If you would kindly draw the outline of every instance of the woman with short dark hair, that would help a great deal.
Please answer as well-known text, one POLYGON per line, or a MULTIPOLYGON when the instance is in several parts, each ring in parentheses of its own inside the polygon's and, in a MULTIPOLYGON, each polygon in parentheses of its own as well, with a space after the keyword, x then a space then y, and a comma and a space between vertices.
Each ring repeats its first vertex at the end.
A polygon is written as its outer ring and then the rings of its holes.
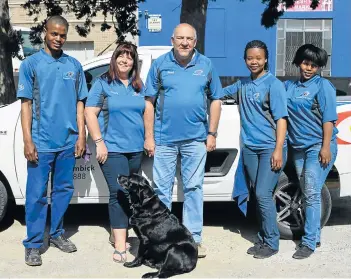
POLYGON ((321 191, 326 178, 334 163, 337 155, 337 146, 336 139, 337 129, 334 124, 337 119, 336 104, 336 91, 334 86, 326 79, 321 77, 319 74, 320 69, 326 66, 328 58, 326 51, 311 44, 305 44, 297 50, 293 63, 300 71, 300 78, 296 81, 288 81, 285 83, 288 96, 288 105, 289 119, 288 130, 289 142, 292 148, 291 152, 298 176, 303 194, 305 207, 305 233, 299 246, 293 257, 297 259, 303 259, 309 257, 320 244, 321 191))
POLYGON ((119 185, 117 179, 119 175, 124 175, 128 176, 134 173, 138 173, 140 169, 143 151, 144 139, 144 124, 143 117, 145 106, 144 96, 142 91, 143 85, 139 75, 139 71, 138 56, 136 46, 130 43, 124 42, 118 44, 112 56, 108 72, 96 80, 91 89, 86 103, 85 114, 86 120, 90 135, 96 144, 96 156, 109 188, 110 193, 109 206, 109 214, 112 231, 115 241, 114 245, 115 249, 113 256, 114 262, 124 263, 126 260, 126 245, 129 211, 129 203, 127 191, 119 185))

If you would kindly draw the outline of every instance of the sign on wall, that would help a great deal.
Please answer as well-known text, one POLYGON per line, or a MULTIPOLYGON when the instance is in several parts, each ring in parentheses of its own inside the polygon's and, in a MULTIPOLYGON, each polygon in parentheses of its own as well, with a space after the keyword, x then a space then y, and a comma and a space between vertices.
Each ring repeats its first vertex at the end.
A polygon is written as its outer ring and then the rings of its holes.
MULTIPOLYGON (((320 3, 315 10, 311 9, 310 5, 311 5, 312 0, 297 0, 292 8, 286 9, 285 10, 289 12, 298 12, 305 11, 309 12, 318 11, 332 11, 333 9, 333 0, 320 0, 320 3)), ((281 5, 280 9, 284 9, 284 7, 285 6, 281 5)))
POLYGON ((149 32, 160 32, 162 29, 162 19, 160 14, 149 14, 148 17, 147 21, 148 27, 149 32))

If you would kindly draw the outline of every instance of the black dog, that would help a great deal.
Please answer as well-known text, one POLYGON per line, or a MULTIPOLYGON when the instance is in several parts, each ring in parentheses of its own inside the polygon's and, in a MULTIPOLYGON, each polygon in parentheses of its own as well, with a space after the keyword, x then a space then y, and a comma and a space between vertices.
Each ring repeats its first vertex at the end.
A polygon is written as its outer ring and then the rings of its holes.
POLYGON ((133 211, 131 219, 131 224, 136 234, 140 241, 140 243, 137 255, 133 261, 124 264, 125 267, 136 267, 144 264, 149 267, 158 269, 158 272, 144 274, 141 278, 165 278, 189 272, 193 270, 196 266, 198 253, 196 244, 190 232, 181 224, 176 216, 172 214, 168 208, 160 200, 148 182, 144 177, 135 174, 129 177, 121 176, 118 178, 120 185, 129 192, 131 204, 133 211))

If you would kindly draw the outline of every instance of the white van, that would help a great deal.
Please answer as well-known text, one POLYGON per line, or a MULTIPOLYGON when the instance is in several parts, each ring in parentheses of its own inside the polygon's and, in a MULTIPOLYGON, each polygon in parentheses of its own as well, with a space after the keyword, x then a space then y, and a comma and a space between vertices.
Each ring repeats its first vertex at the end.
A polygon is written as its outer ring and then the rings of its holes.
MULTIPOLYGON (((214 201, 227 202, 232 200, 232 195, 235 172, 237 168, 240 151, 239 135, 240 131, 240 118, 237 105, 233 100, 223 100, 221 116, 218 132, 216 151, 208 153, 205 169, 204 190, 204 202, 214 201)), ((25 200, 27 169, 27 162, 23 154, 23 140, 20 117, 21 103, 18 101, 0 108, 0 119, 6 119, 6 121, 0 121, 0 152, 1 156, 0 163, 0 221, 5 216, 7 204, 11 202, 17 205, 25 205, 25 200)), ((322 190, 321 213, 321 221, 322 227, 328 220, 332 206, 330 190, 337 190, 339 197, 351 196, 351 135, 350 131, 351 121, 351 96, 339 97, 337 110, 339 119, 336 125, 339 130, 338 139, 338 146, 339 152, 335 163, 322 190)), ((294 176, 295 171, 291 169, 291 164, 288 164, 280 178, 274 194, 277 210, 277 220, 280 233, 282 238, 291 238, 303 233, 304 211, 302 201, 302 194, 294 176)), ((88 136, 89 160, 78 159, 74 171, 74 181, 75 191, 71 203, 108 203, 109 197, 108 187, 97 162, 94 142, 88 136)), ((111 60, 112 52, 110 52, 83 63, 83 68, 89 87, 93 84, 94 80, 107 71, 111 60)), ((157 47, 138 47, 141 70, 141 78, 144 83, 153 60, 170 50, 170 46, 157 47)), ((177 171, 173 193, 173 201, 183 201, 182 183, 180 177, 179 171, 177 171)), ((142 173, 147 179, 152 180, 152 159, 145 156, 142 163, 142 173)))

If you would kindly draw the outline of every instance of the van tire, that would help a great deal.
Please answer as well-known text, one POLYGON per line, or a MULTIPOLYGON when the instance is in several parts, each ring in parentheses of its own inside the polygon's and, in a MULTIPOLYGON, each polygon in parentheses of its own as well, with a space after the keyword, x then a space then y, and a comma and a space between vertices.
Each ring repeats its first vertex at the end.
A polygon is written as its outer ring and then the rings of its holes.
POLYGON ((0 180, 0 222, 2 221, 5 216, 7 210, 8 202, 8 194, 5 186, 0 180))
MULTIPOLYGON (((274 193, 274 200, 276 204, 277 212, 277 221, 281 239, 300 239, 304 233, 304 211, 302 201, 302 193, 298 184, 290 181, 284 172, 281 175, 274 193)), ((326 224, 330 216, 332 205, 331 195, 326 185, 324 183, 321 194, 321 229, 326 224)))

